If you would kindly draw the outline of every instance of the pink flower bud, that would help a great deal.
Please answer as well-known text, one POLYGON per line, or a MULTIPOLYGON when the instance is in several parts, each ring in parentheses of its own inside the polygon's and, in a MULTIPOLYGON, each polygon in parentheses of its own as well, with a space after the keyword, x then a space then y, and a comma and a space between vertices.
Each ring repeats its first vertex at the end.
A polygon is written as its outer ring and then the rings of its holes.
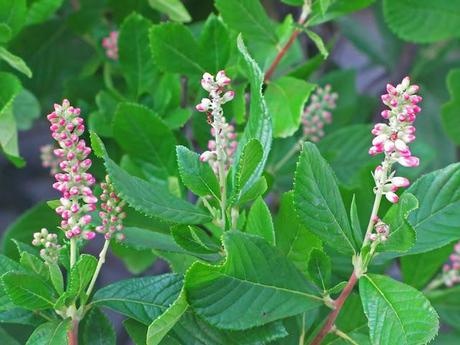
POLYGON ((387 192, 385 195, 386 199, 392 203, 396 203, 400 200, 399 199, 398 195, 393 192, 387 192))
POLYGON ((398 160, 398 161, 402 166, 409 167, 415 167, 419 166, 419 158, 418 158, 414 156, 410 156, 408 157, 400 157, 398 160))
POLYGON ((406 178, 402 177, 394 177, 391 179, 391 183, 396 186, 399 187, 408 187, 410 185, 410 181, 406 178))

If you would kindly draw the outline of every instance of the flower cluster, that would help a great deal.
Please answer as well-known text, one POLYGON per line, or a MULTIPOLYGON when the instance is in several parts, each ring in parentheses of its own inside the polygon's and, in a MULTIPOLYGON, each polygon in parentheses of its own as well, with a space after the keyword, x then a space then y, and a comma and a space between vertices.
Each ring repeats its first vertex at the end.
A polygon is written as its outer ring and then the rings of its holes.
POLYGON ((369 239, 373 242, 385 242, 388 238, 390 230, 390 227, 379 218, 376 215, 372 220, 374 224, 374 228, 372 229, 376 231, 369 234, 369 239))
POLYGON ((336 108, 336 102, 338 97, 337 93, 331 91, 331 87, 328 83, 324 88, 318 87, 314 94, 311 97, 311 102, 305 109, 302 117, 303 131, 305 139, 314 142, 318 142, 324 135, 324 129, 325 124, 330 124, 332 121, 332 116, 331 111, 336 108))
POLYGON ((208 122, 212 125, 211 132, 215 139, 208 142, 209 151, 205 151, 200 157, 201 161, 210 163, 217 175, 221 162, 226 171, 231 163, 231 159, 237 147, 236 136, 233 126, 227 123, 222 110, 222 105, 234 98, 234 91, 225 91, 225 87, 232 81, 226 75, 224 71, 219 71, 215 77, 208 73, 204 73, 201 83, 202 87, 210 94, 210 98, 203 98, 196 108, 199 112, 206 112, 208 116, 208 122))
POLYGON ((53 177, 59 170, 59 164, 61 160, 53 154, 54 149, 54 145, 50 144, 40 147, 40 153, 41 153, 40 157, 42 162, 42 166, 45 168, 49 168, 50 169, 50 173, 53 177))
POLYGON ((387 86, 387 94, 382 95, 382 102, 390 108, 381 112, 383 118, 388 120, 388 124, 384 123, 377 123, 372 130, 372 133, 375 137, 372 142, 372 146, 368 153, 373 156, 380 153, 385 153, 385 160, 376 169, 373 175, 376 183, 376 190, 382 193, 390 202, 394 203, 398 202, 399 198, 395 193, 398 188, 402 187, 406 187, 410 184, 408 179, 401 177, 395 177, 395 172, 391 170, 394 163, 398 163, 403 166, 408 167, 415 167, 419 165, 419 159, 411 154, 408 144, 415 140, 415 127, 412 125, 416 118, 416 114, 420 112, 421 108, 417 105, 423 98, 415 94, 420 88, 416 85, 410 85, 410 81, 409 77, 405 77, 400 84, 395 87, 389 83, 387 86))
POLYGON ((106 49, 106 56, 111 59, 114 60, 118 60, 118 35, 119 35, 118 31, 111 31, 108 37, 103 38, 102 42, 102 46, 106 49))
POLYGON ((450 256, 450 263, 443 266, 443 270, 442 279, 444 283, 447 287, 451 287, 455 284, 460 283, 460 241, 454 247, 454 252, 450 256))
POLYGON ((123 209, 125 202, 120 199, 115 192, 109 176, 107 174, 105 183, 101 183, 102 193, 100 196, 100 200, 102 201, 101 206, 102 211, 98 212, 103 224, 96 227, 96 231, 103 234, 106 240, 111 239, 114 235, 117 240, 123 240, 125 236, 120 232, 123 230, 123 226, 122 222, 126 215, 123 211, 123 209))
POLYGON ((60 252, 62 248, 58 243, 58 239, 57 235, 53 233, 49 233, 46 228, 42 228, 40 232, 33 233, 33 239, 32 244, 37 247, 44 247, 40 251, 40 255, 46 263, 56 263, 59 258, 60 252))
POLYGON ((89 240, 95 238, 95 233, 84 229, 91 221, 91 217, 88 213, 96 210, 97 199, 93 194, 91 187, 95 182, 95 178, 87 171, 92 164, 91 160, 87 158, 92 151, 80 137, 83 133, 85 128, 83 118, 79 117, 80 109, 72 107, 68 100, 64 100, 62 105, 54 104, 54 111, 47 116, 51 124, 52 137, 57 141, 59 148, 54 150, 54 155, 61 160, 59 167, 62 172, 54 174, 56 181, 52 187, 61 192, 60 205, 55 211, 62 217, 61 226, 67 238, 80 237, 82 236, 89 240))

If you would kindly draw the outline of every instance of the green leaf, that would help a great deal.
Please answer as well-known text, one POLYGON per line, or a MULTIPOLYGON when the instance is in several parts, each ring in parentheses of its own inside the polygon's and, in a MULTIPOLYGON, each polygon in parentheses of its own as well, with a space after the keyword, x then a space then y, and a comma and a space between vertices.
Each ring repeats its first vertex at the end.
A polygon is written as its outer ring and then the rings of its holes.
POLYGON ((268 189, 266 177, 262 176, 259 180, 254 183, 245 193, 243 193, 239 201, 239 205, 243 205, 247 202, 249 202, 264 194, 267 190, 268 189))
POLYGON ((128 246, 124 245, 123 241, 111 241, 111 250, 113 254, 123 261, 124 264, 130 273, 134 275, 139 275, 151 267, 157 258, 157 256, 150 250, 138 250, 128 246))
POLYGON ((3 47, 0 47, 0 59, 2 59, 3 60, 13 68, 29 77, 30 79, 32 76, 32 72, 25 62, 19 57, 13 54, 7 50, 3 47))
POLYGON ((23 242, 30 243, 33 238, 33 233, 39 231, 40 228, 55 229, 59 223, 59 217, 54 210, 49 207, 46 203, 39 203, 24 213, 11 224, 5 231, 2 242, 2 250, 7 256, 16 260, 19 260, 19 256, 17 251, 16 246, 12 240, 15 239, 23 242))
POLYGON ((29 7, 27 15, 27 19, 26 21, 27 25, 31 25, 41 23, 45 21, 51 17, 61 6, 64 0, 35 0, 29 7))
POLYGON ((26 345, 67 345, 68 343, 67 331, 70 329, 70 320, 64 320, 60 321, 47 322, 41 325, 35 330, 27 341, 26 345))
POLYGON ((204 197, 209 195, 213 196, 216 200, 220 200, 220 187, 217 178, 209 164, 201 162, 198 154, 183 146, 177 146, 176 149, 177 159, 179 168, 179 172, 183 183, 188 188, 194 193, 199 196, 204 197))
POLYGON ((315 86, 300 79, 289 77, 283 77, 269 83, 265 95, 269 111, 272 117, 273 125, 273 136, 282 138, 291 136, 298 130, 306 101, 313 90, 315 86))
POLYGON ((6 42, 11 39, 12 34, 11 29, 8 25, 4 23, 0 23, 0 42, 6 42))
POLYGON ((16 339, 11 336, 13 335, 11 335, 1 327, 0 328, 0 339, 2 339, 2 344, 5 345, 21 345, 19 341, 16 339))
POLYGON ((174 23, 164 23, 166 24, 154 25, 150 31, 150 44, 155 61, 160 68, 166 71, 189 75, 200 75, 206 71, 205 65, 206 57, 204 52, 188 28, 182 24, 174 23))
POLYGON ((435 250, 414 255, 404 256, 400 259, 401 271, 404 283, 408 284, 418 289, 422 289, 439 271, 444 263, 448 260, 449 256, 452 253, 453 247, 452 243, 435 250))
POLYGON ((20 130, 28 130, 32 128, 34 121, 40 117, 41 111, 39 102, 35 96, 31 92, 24 88, 15 98, 13 104, 13 112, 16 122, 17 128, 20 130))
POLYGON ((364 234, 362 229, 361 228, 358 211, 357 207, 355 194, 353 194, 353 196, 350 208, 350 221, 354 237, 355 242, 358 246, 359 247, 362 245, 364 234))
POLYGON ((140 159, 146 162, 152 163, 158 171, 158 174, 163 177, 172 176, 177 174, 176 158, 174 153, 176 141, 172 132, 162 121, 158 116, 145 106, 133 103, 122 103, 117 107, 113 127, 114 136, 120 145, 131 157, 140 159))
POLYGON ((158 345, 166 335, 178 322, 186 311, 188 307, 188 305, 184 289, 182 289, 178 297, 174 302, 161 316, 156 319, 149 325, 147 335, 147 345, 158 345))
POLYGON ((383 222, 390 226, 390 233, 387 241, 378 246, 377 251, 386 252, 405 252, 412 248, 416 240, 416 233, 408 221, 409 214, 418 208, 418 201, 416 197, 409 193, 404 193, 397 204, 393 205, 384 217, 383 222))
POLYGON ((427 292, 427 296, 430 301, 440 316, 442 321, 453 327, 457 330, 460 330, 459 319, 460 321, 460 289, 459 285, 451 288, 439 290, 435 290, 427 292))
POLYGON ((365 313, 368 319, 368 323, 370 330, 370 337, 373 344, 387 345, 393 345, 395 340, 398 339, 398 344, 405 345, 412 345, 425 344, 431 341, 437 334, 439 325, 438 316, 436 312, 422 293, 411 287, 385 276, 375 275, 365 275, 359 280, 360 293, 365 313))
POLYGON ((460 207, 460 164, 456 163, 435 171, 423 176, 414 183, 406 192, 414 195, 419 201, 420 207, 409 215, 409 222, 415 230, 417 235, 415 246, 410 251, 411 254, 426 252, 443 246, 451 242, 460 238, 460 233, 458 230, 458 225, 460 221, 460 213, 455 211, 460 207))
POLYGON ((308 273, 313 283, 325 292, 330 285, 331 273, 331 259, 322 251, 317 249, 313 249, 309 256, 308 267, 308 273))
POLYGON ((259 0, 235 0, 231 1, 221 0, 216 0, 215 4, 226 24, 235 31, 243 34, 245 38, 252 42, 252 41, 275 46, 279 42, 276 33, 276 27, 272 20, 269 18, 262 5, 259 0))
POLYGON ((441 109, 442 113, 441 115, 443 128, 450 138, 452 140, 458 145, 460 145, 460 118, 459 114, 460 106, 460 69, 454 69, 449 72, 447 79, 447 86, 451 97, 450 101, 444 104, 441 109))
POLYGON ((147 331, 147 326, 132 319, 125 319, 127 320, 123 321, 123 325, 131 339, 132 339, 135 345, 146 345, 147 343, 146 337, 147 331))
POLYGON ((63 276, 60 268, 58 264, 54 263, 48 263, 47 265, 48 267, 50 279, 53 286, 58 294, 61 295, 64 293, 64 285, 63 276))
POLYGON ((349 188, 359 187, 361 182, 360 177, 364 169, 370 170, 369 167, 374 161, 377 165, 376 159, 372 157, 368 154, 368 148, 369 144, 372 140, 371 127, 367 125, 358 124, 344 127, 326 136, 318 143, 318 147, 322 155, 328 162, 331 166, 336 174, 341 184, 349 188))
POLYGON ((176 226, 171 228, 171 233, 176 243, 187 251, 194 253, 203 254, 210 254, 218 252, 220 248, 218 244, 212 241, 211 237, 207 233, 205 230, 192 226, 187 226, 184 225, 180 226, 176 226))
POLYGON ((336 182, 336 178, 332 170, 325 160, 320 154, 315 145, 311 143, 305 143, 302 150, 295 174, 294 197, 295 207, 302 223, 309 230, 315 234, 333 248, 345 254, 351 254, 355 252, 352 230, 349 224, 346 211, 336 182))
POLYGON ((121 27, 118 41, 119 53, 119 60, 120 66, 129 88, 133 93, 136 98, 144 93, 150 91, 154 84, 156 77, 156 69, 148 44, 149 30, 152 24, 146 19, 137 13, 133 13, 125 19, 121 27))
POLYGON ((43 261, 41 259, 34 255, 25 251, 20 254, 20 264, 30 272, 34 273, 40 276, 45 280, 49 280, 49 272, 47 267, 43 261))
POLYGON ((69 293, 75 296, 79 296, 83 293, 90 282, 94 274, 98 262, 95 257, 87 254, 82 254, 79 258, 75 265, 71 268, 70 273, 70 281, 68 289, 69 293))
POLYGON ((199 43, 203 50, 207 52, 208 63, 210 70, 216 72, 225 68, 230 57, 231 49, 231 41, 229 38, 229 33, 225 25, 220 18, 211 13, 204 25, 199 39, 199 43))
MULTIPOLYGON (((9 34, 5 35, 2 35, 3 40, 0 40, 4 42, 10 39, 18 33, 25 23, 27 11, 26 0, 0 0, 0 24, 4 24, 3 27, 8 27, 9 29, 9 34)), ((8 30, 3 29, 3 31, 8 31, 8 30)))
POLYGON ((83 345, 112 345, 116 344, 116 335, 111 323, 107 316, 101 311, 97 308, 92 308, 83 321, 81 332, 83 336, 83 345))
POLYGON ((195 262, 187 272, 185 280, 186 291, 190 305, 199 316, 212 325, 221 328, 232 330, 240 330, 262 325, 280 319, 313 309, 321 303, 321 299, 312 294, 312 290, 308 282, 298 270, 277 250, 271 246, 262 238, 244 233, 231 231, 224 234, 223 240, 227 258, 223 266, 213 266, 195 262))
POLYGON ((239 144, 235 156, 235 166, 238 166, 244 149, 247 143, 252 139, 258 139, 263 149, 263 154, 262 159, 244 187, 242 185, 242 191, 245 192, 258 181, 262 174, 270 151, 272 139, 272 131, 271 118, 266 105, 262 92, 263 79, 264 77, 258 65, 249 54, 240 34, 237 41, 238 48, 243 57, 246 67, 250 83, 251 90, 250 107, 250 115, 243 134, 239 140, 239 144))
POLYGON ((328 57, 329 53, 321 37, 316 33, 310 30, 305 30, 308 36, 315 44, 320 53, 324 58, 325 59, 328 57))
POLYGON ((181 22, 191 22, 191 17, 187 10, 180 0, 148 0, 151 7, 158 11, 166 14, 172 21, 181 22))
POLYGON ((275 221, 276 247, 308 278, 308 264, 310 253, 315 249, 322 250, 322 244, 318 237, 311 232, 304 226, 300 223, 294 208, 294 192, 292 191, 285 193, 281 196, 280 208, 275 221))
POLYGON ((150 325, 152 321, 164 313, 171 304, 178 298, 182 285, 182 277, 176 274, 164 274, 164 275, 123 280, 112 284, 97 291, 93 298, 93 304, 109 308, 117 312, 140 322, 146 325, 150 325))
POLYGON ((239 202, 243 193, 249 190, 252 186, 254 182, 252 177, 262 160, 264 154, 264 150, 260 142, 256 139, 252 139, 247 142, 243 149, 238 161, 235 166, 235 171, 233 183, 232 198, 235 204, 239 202))
POLYGON ((445 40, 451 38, 460 37, 460 23, 458 19, 458 14, 460 10, 460 3, 448 0, 439 0, 435 2, 424 0, 413 1, 409 0, 385 0, 383 4, 385 20, 392 31, 399 37, 404 40, 419 43, 427 43, 445 40))
POLYGON ((275 245, 275 238, 274 227, 271 214, 269 209, 262 197, 258 197, 251 207, 248 216, 245 229, 245 232, 259 236, 263 238, 272 245, 275 245))
POLYGON ((372 4, 376 0, 355 0, 351 1, 347 0, 336 0, 332 2, 324 14, 324 9, 323 0, 313 2, 312 13, 308 22, 311 26, 320 24, 334 19, 338 17, 343 16, 352 12, 358 11, 367 7, 372 4))
POLYGON ((49 286, 39 277, 35 275, 27 273, 10 272, 3 275, 1 278, 4 288, 9 297, 14 304, 29 310, 39 310, 51 308, 53 307, 55 299, 49 286))
MULTIPOLYGON (((17 262, 12 260, 5 256, 0 255, 0 276, 8 272, 25 272, 25 269, 17 262)), ((11 301, 1 283, 0 285, 0 310, 10 310, 16 306, 11 302, 11 301)), ((0 319, 1 322, 1 316, 0 319)))

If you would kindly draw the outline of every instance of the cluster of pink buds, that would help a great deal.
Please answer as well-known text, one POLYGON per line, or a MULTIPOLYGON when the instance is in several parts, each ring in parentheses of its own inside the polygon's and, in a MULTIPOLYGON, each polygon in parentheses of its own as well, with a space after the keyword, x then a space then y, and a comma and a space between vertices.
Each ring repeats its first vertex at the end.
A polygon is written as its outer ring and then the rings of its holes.
POLYGON ((336 102, 338 97, 337 93, 331 91, 331 87, 328 83, 324 88, 318 87, 314 94, 311 97, 311 102, 305 109, 302 117, 303 131, 305 139, 314 142, 318 142, 324 135, 324 125, 332 123, 332 115, 331 111, 336 108, 336 102))
POLYGON ((56 263, 59 258, 60 252, 62 248, 58 243, 58 239, 57 235, 53 233, 49 233, 46 228, 42 228, 40 232, 33 233, 33 237, 32 244, 37 247, 44 247, 40 251, 40 255, 46 263, 56 263))
POLYGON ((115 236, 116 240, 123 240, 126 236, 120 232, 123 230, 123 226, 122 222, 126 215, 123 211, 123 209, 125 202, 118 197, 114 190, 114 188, 108 175, 107 174, 105 183, 101 183, 102 193, 100 196, 101 202, 101 208, 103 211, 98 212, 103 224, 96 227, 96 231, 103 234, 106 240, 108 240, 115 236))
POLYGON ((377 123, 371 131, 375 136, 372 142, 373 146, 369 149, 369 154, 373 156, 380 153, 385 153, 385 158, 381 165, 378 166, 373 174, 377 190, 383 193, 390 202, 394 203, 398 202, 399 198, 395 193, 398 188, 403 187, 407 187, 410 183, 408 179, 401 177, 395 177, 395 172, 391 170, 393 164, 398 163, 405 167, 417 167, 419 164, 419 159, 411 154, 408 144, 415 140, 415 127, 412 125, 421 109, 417 104, 423 99, 415 94, 420 88, 416 85, 410 85, 410 81, 409 77, 405 77, 400 84, 395 87, 390 84, 386 85, 388 94, 383 94, 382 99, 383 103, 391 109, 383 110, 381 114, 383 118, 388 120, 388 124, 384 123, 377 123))
POLYGON ((117 59, 118 61, 118 35, 119 35, 118 31, 111 31, 108 37, 103 38, 102 42, 102 46, 106 49, 106 56, 111 59, 116 61, 117 59))
POLYGON ((50 175, 54 176, 59 170, 59 164, 61 160, 53 154, 54 149, 54 145, 50 144, 40 147, 40 157, 42 162, 42 166, 45 168, 49 168, 50 170, 50 175))
POLYGON ((451 287, 456 284, 460 283, 460 241, 454 247, 454 252, 450 256, 450 263, 443 266, 443 271, 442 278, 444 283, 447 287, 451 287))
POLYGON ((372 242, 376 242, 379 243, 387 241, 388 237, 389 237, 390 227, 379 218, 376 215, 372 220, 374 224, 374 228, 372 228, 376 231, 369 234, 369 238, 372 242))
POLYGON ((225 87, 230 84, 231 80, 226 75, 224 71, 219 71, 215 77, 208 73, 204 73, 201 83, 202 87, 209 93, 209 98, 203 98, 196 108, 199 112, 206 112, 208 117, 208 123, 212 126, 211 133, 216 140, 209 141, 208 145, 209 151, 205 151, 200 157, 201 161, 210 163, 217 175, 220 166, 226 171, 231 163, 231 159, 237 147, 236 136, 235 130, 233 126, 228 124, 223 114, 222 105, 234 98, 234 91, 225 91, 225 87))
POLYGON ((55 211, 62 217, 61 226, 67 238, 82 237, 89 240, 95 238, 95 233, 84 229, 91 221, 91 217, 88 213, 96 210, 97 199, 93 194, 91 187, 95 182, 95 178, 87 171, 92 164, 91 160, 87 158, 92 151, 80 137, 83 133, 85 128, 83 118, 80 117, 80 109, 72 107, 68 100, 64 100, 62 105, 54 104, 54 111, 47 116, 51 124, 52 137, 57 141, 59 148, 54 150, 54 155, 61 160, 59 167, 62 172, 54 174, 56 181, 52 187, 61 192, 60 205, 55 211))

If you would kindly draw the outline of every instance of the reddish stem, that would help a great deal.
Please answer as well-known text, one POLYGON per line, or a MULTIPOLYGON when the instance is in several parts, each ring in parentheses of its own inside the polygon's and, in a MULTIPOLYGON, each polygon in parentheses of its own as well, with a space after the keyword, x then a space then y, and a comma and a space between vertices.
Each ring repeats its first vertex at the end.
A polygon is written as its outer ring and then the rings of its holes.
POLYGON ((78 345, 78 320, 72 320, 72 329, 71 329, 67 332, 68 340, 68 345, 78 345))
POLYGON ((344 303, 352 291, 358 280, 356 276, 354 270, 345 287, 338 298, 335 302, 335 308, 329 315, 326 322, 312 342, 311 345, 320 345, 322 341, 325 337, 331 330, 334 325, 336 319, 344 303))

